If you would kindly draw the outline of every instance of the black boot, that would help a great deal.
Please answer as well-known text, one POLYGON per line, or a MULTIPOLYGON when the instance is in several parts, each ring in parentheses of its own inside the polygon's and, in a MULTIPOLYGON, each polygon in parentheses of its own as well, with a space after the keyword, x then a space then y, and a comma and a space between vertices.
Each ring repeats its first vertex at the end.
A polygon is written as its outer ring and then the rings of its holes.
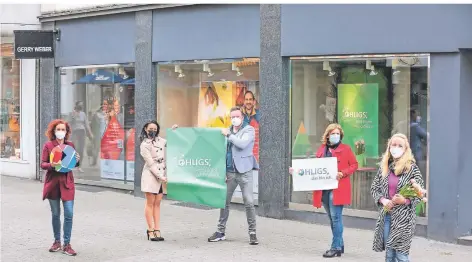
POLYGON ((327 251, 323 254, 323 257, 328 258, 337 257, 341 257, 342 253, 342 251, 340 250, 331 249, 327 251))

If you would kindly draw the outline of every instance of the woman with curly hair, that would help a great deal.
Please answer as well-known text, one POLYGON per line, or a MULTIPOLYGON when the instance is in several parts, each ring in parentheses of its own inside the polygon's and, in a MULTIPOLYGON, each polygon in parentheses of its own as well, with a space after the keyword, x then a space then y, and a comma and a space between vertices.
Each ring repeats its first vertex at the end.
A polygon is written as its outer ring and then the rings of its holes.
MULTIPOLYGON (((50 122, 45 134, 49 140, 44 145, 41 158, 41 168, 47 171, 46 173, 43 191, 43 200, 47 198, 50 204, 52 216, 52 224, 54 236, 54 242, 48 251, 55 252, 62 250, 65 255, 74 256, 77 254, 72 248, 70 244, 72 225, 75 190, 74 179, 72 171, 65 173, 56 172, 55 167, 60 163, 50 162, 50 155, 53 149, 57 146, 64 144, 75 148, 73 143, 69 141, 71 133, 71 127, 65 120, 57 119, 50 122), (64 242, 62 247, 60 240, 61 234, 60 203, 61 199, 63 205, 64 213, 63 240, 64 242)), ((80 156, 76 153, 77 166, 79 166, 80 156)))
POLYGON ((373 250, 379 252, 386 250, 386 262, 408 262, 409 249, 414 235, 416 223, 416 207, 421 201, 420 197, 406 198, 399 194, 399 190, 404 186, 414 181, 419 187, 424 188, 424 183, 419 169, 415 162, 415 160, 407 138, 404 134, 395 134, 389 139, 387 148, 380 163, 380 167, 371 187, 371 193, 375 201, 379 208, 379 215, 374 234, 373 250))

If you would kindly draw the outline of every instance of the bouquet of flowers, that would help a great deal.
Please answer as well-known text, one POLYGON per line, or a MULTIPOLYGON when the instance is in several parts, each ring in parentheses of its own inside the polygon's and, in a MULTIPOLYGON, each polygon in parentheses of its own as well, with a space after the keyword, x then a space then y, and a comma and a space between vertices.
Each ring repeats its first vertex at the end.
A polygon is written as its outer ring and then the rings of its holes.
MULTIPOLYGON (((426 195, 427 191, 420 186, 415 180, 416 179, 411 179, 409 184, 406 185, 401 188, 399 194, 405 198, 412 198, 417 197, 421 199, 421 203, 417 206, 416 211, 417 215, 423 211, 424 211, 427 200, 426 195)), ((386 207, 384 207, 384 211, 388 211, 386 207)))
POLYGON ((356 155, 360 155, 364 153, 365 153, 365 142, 362 138, 362 140, 356 141, 355 144, 355 153, 356 155))

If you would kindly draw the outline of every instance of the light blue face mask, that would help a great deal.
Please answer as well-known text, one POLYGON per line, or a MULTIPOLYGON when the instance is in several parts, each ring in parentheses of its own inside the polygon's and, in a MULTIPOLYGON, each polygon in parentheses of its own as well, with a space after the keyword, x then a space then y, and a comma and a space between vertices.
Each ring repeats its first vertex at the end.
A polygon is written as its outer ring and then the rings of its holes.
POLYGON ((329 141, 331 144, 335 144, 339 143, 340 139, 340 135, 338 134, 331 134, 329 137, 329 141))

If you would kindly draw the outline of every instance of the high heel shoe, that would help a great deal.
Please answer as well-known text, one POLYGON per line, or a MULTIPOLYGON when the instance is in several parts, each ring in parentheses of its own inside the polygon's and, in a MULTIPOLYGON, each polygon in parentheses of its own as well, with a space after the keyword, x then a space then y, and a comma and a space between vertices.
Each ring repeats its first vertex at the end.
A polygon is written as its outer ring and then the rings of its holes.
POLYGON ((150 230, 146 230, 147 240, 154 241, 159 241, 155 233, 155 231, 150 230))
POLYGON ((341 257, 342 253, 342 250, 338 250, 333 249, 326 251, 323 255, 323 257, 328 258, 337 257, 341 257))
POLYGON ((157 240, 155 241, 164 241, 164 239, 161 235, 161 234, 160 230, 154 230, 154 236, 155 236, 157 240), (156 232, 159 232, 159 235, 156 234, 156 232))

